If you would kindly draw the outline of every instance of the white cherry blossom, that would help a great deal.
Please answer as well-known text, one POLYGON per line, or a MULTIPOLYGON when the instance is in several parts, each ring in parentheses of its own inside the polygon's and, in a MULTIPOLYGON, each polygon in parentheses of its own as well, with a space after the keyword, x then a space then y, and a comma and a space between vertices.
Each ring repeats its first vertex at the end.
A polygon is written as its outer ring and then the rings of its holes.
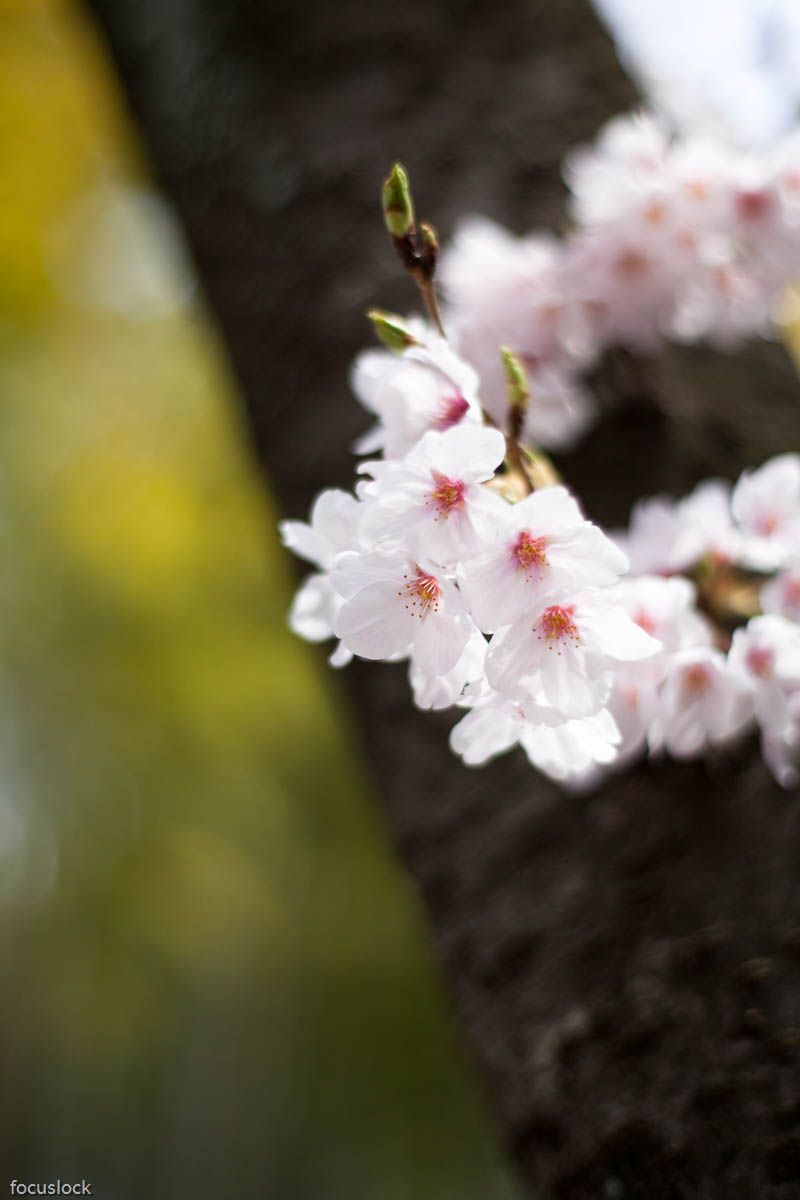
POLYGON ((584 518, 576 502, 562 485, 538 490, 520 502, 497 513, 495 538, 483 553, 464 561, 459 573, 459 583, 476 622, 484 632, 490 633, 543 606, 549 598, 588 586, 607 586, 615 583, 628 567, 626 557, 599 529, 584 518))
POLYGON ((731 486, 720 480, 710 480, 702 483, 677 506, 678 534, 672 549, 672 562, 689 566, 710 555, 716 562, 736 562, 741 556, 741 535, 734 526, 731 510, 731 486))
POLYGON ((743 731, 752 716, 749 695, 727 669, 725 656, 714 647, 698 645, 679 650, 669 661, 660 694, 660 713, 650 726, 649 741, 652 750, 664 748, 674 757, 681 759, 693 757, 709 745, 718 745, 743 731))
POLYGON ((742 561, 756 569, 770 570, 786 565, 800 555, 800 455, 787 453, 775 457, 756 470, 743 472, 732 494, 732 512, 742 532, 742 561))
POLYGON ((362 528, 366 538, 407 546, 414 554, 425 555, 441 565, 454 564, 461 557, 474 553, 491 533, 498 509, 505 503, 479 484, 493 476, 505 453, 505 440, 500 431, 488 428, 459 426, 444 433, 428 432, 401 462, 365 464, 364 468, 377 474, 374 501, 365 516, 362 528))
POLYGON ((800 627, 785 617, 777 615, 766 615, 751 619, 745 627, 735 631, 728 657, 729 670, 739 683, 751 696, 756 718, 764 731, 780 738, 790 731, 792 720, 789 699, 792 693, 800 691, 800 627))
MULTIPOLYGON (((341 604, 341 598, 330 582, 330 571, 338 554, 359 544, 358 529, 363 510, 357 498, 336 488, 321 493, 314 502, 309 523, 291 520, 281 521, 279 529, 284 544, 296 554, 321 568, 320 572, 309 575, 300 586, 290 609, 289 624, 294 632, 312 642, 326 641, 334 635, 334 622, 341 604)), ((340 643, 330 657, 331 666, 346 666, 352 656, 340 643)))
POLYGON ((388 460, 403 457, 428 430, 444 431, 464 422, 478 425, 483 422, 478 395, 478 377, 474 369, 454 352, 445 340, 437 336, 420 322, 408 322, 408 328, 419 339, 400 355, 385 351, 366 351, 357 358, 351 374, 351 385, 360 402, 380 419, 378 424, 360 439, 356 446, 357 452, 366 453, 382 450, 388 460))
POLYGON ((334 626, 336 634, 353 654, 369 659, 382 659, 409 654, 422 665, 427 676, 446 675, 457 663, 475 629, 456 588, 439 569, 429 563, 417 561, 404 552, 371 551, 365 553, 347 552, 339 556, 331 578, 334 586, 343 598, 334 626))
POLYGON ((495 634, 491 641, 486 663, 487 678, 492 687, 512 699, 526 700, 542 695, 546 703, 567 718, 586 717, 598 712, 605 704, 611 691, 614 667, 621 662, 631 662, 648 658, 658 652, 660 644, 634 623, 606 591, 586 588, 557 604, 547 606, 534 616, 526 616, 495 634))
POLYGON ((796 622, 800 622, 800 565, 794 565, 781 572, 764 583, 760 591, 761 607, 765 613, 774 613, 783 615, 796 622))

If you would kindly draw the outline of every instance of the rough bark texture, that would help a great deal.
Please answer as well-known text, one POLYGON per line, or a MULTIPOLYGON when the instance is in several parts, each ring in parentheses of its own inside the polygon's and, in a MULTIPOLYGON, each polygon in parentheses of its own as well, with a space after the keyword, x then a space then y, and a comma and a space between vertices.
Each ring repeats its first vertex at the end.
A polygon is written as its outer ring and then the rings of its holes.
MULTIPOLYGON (((800 1197, 800 806, 771 782, 752 745, 708 764, 641 766, 586 798, 566 797, 534 775, 518 754, 473 773, 449 756, 445 734, 452 720, 414 713, 400 668, 356 665, 346 677, 397 848, 420 885, 464 1035, 481 1067, 517 1163, 538 1197, 579 1198, 800 1197)), ((407 310, 414 298, 398 275, 376 216, 376 186, 391 160, 400 156, 411 170, 420 209, 447 235, 460 215, 480 210, 518 229, 561 221, 560 155, 634 97, 586 0, 406 1, 401 5, 250 3, 240 0, 94 0, 164 185, 181 215, 242 386, 259 454, 288 515, 301 516, 320 487, 352 479, 348 445, 366 423, 347 393, 347 364, 367 335, 359 312, 372 303, 407 310)), ((562 466, 596 520, 619 523, 638 494, 664 489, 679 493, 708 473, 731 477, 746 464, 799 443, 798 388, 783 350, 763 343, 729 360, 704 349, 670 354, 642 373, 618 359, 601 373, 609 411, 603 425, 562 466)))

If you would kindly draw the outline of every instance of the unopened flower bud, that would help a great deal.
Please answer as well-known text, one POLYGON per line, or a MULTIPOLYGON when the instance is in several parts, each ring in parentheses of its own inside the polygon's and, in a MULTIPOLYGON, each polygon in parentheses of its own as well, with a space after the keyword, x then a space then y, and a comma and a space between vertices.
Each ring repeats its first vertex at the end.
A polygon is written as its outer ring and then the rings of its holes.
POLYGON ((509 408, 508 412, 509 436, 515 440, 519 440, 525 413, 529 404, 530 396, 526 374, 520 361, 508 347, 502 347, 500 352, 506 381, 507 395, 509 408))
POLYGON ((411 333, 405 321, 398 315, 375 308, 367 310, 367 317, 372 323, 375 334, 388 349, 396 353, 401 353, 411 346, 418 344, 417 340, 411 333))
POLYGON ((438 262, 440 248, 437 233, 433 226, 426 222, 422 222, 419 227, 420 239, 420 265, 425 276, 429 280, 433 279, 438 262))
POLYGON ((526 374, 520 361, 508 347, 502 347, 500 351, 507 388, 508 404, 525 412, 530 398, 526 374))
POLYGON ((383 211, 387 229, 396 238, 405 238, 414 232, 415 227, 413 203, 407 173, 401 164, 396 163, 383 185, 382 192, 383 211))

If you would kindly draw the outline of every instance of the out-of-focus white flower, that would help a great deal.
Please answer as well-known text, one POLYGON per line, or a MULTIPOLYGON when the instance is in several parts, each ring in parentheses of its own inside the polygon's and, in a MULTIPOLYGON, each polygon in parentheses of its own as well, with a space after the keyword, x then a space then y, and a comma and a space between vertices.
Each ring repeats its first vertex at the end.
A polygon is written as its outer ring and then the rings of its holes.
POLYGON ((488 692, 479 699, 471 710, 451 731, 450 746, 469 765, 480 765, 519 744, 533 765, 556 781, 578 781, 599 765, 607 765, 614 760, 620 739, 619 731, 610 713, 604 710, 583 719, 559 720, 550 710, 530 701, 524 705, 494 692, 488 692))
POLYGON ((374 500, 364 518, 363 529, 365 537, 408 547, 412 553, 428 557, 440 565, 452 565, 462 557, 475 553, 492 533, 498 509, 503 510, 506 503, 479 484, 493 476, 505 453, 505 439, 497 429, 461 425, 444 433, 429 432, 400 462, 367 464, 363 468, 377 474, 374 500))
POLYGON ((611 712, 605 709, 588 717, 570 720, 556 726, 535 725, 523 734, 520 741, 532 765, 556 781, 574 785, 595 779, 598 767, 608 767, 616 758, 621 738, 620 732, 611 712))
POLYGON ((789 696, 800 689, 800 626, 782 616, 766 615, 751 619, 746 626, 735 631, 728 655, 728 667, 740 686, 750 693, 756 718, 764 731, 777 737, 784 737, 789 731, 792 721, 789 705, 789 696))
POLYGON ((787 696, 790 720, 782 734, 778 735, 767 730, 762 733, 761 746, 763 757, 773 775, 780 785, 786 788, 796 787, 800 781, 800 771, 798 767, 800 760, 800 691, 796 691, 787 696))
MULTIPOLYGON (((532 701, 526 707, 484 686, 467 715, 452 729, 450 736, 450 746, 469 766, 481 765, 500 754, 504 753, 519 743, 533 727, 531 714, 538 720, 543 719, 538 705, 532 701)), ((553 716, 548 712, 545 717, 553 716)))
MULTIPOLYGON (((334 622, 341 604, 341 598, 330 582, 330 571, 338 554, 359 545, 358 527, 362 516, 362 506, 354 496, 337 489, 330 489, 321 493, 314 502, 309 523, 292 520, 280 521, 279 530, 284 544, 296 554, 320 568, 320 572, 309 575, 300 586, 290 609, 289 624, 295 633, 313 642, 325 641, 334 635, 334 622)), ((330 657, 331 666, 346 666, 352 655, 340 644, 330 657)))
POLYGON ((478 555, 464 561, 459 573, 459 583, 476 622, 484 632, 490 633, 543 606, 549 598, 589 586, 610 586, 628 569, 626 557, 599 529, 584 518, 577 504, 563 486, 541 489, 515 505, 507 505, 497 515, 495 536, 488 548, 478 555))
POLYGON ((501 345, 509 345, 526 368, 532 399, 525 417, 524 439, 549 448, 565 448, 573 444, 594 418, 594 401, 577 376, 578 370, 590 361, 594 353, 592 321, 566 294, 561 247, 553 237, 536 235, 519 240, 486 219, 472 219, 459 228, 452 247, 443 254, 440 274, 448 304, 445 318, 460 351, 479 371, 483 404, 499 425, 506 421, 506 383, 498 350, 501 345))
POLYGON ((743 472, 732 493, 732 512, 742 532, 742 562, 758 570, 773 570, 787 565, 800 555, 800 454, 787 453, 775 457, 756 470, 743 472))
POLYGON ((637 501, 633 507, 628 530, 616 530, 612 535, 615 543, 627 556, 632 574, 654 574, 669 575, 690 565, 694 548, 684 547, 683 556, 677 552, 682 526, 676 502, 667 497, 657 496, 637 501))
POLYGON ((679 577, 665 578, 653 575, 622 579, 615 593, 632 620, 661 644, 661 652, 644 661, 620 666, 615 670, 613 686, 608 706, 622 732, 617 763, 627 761, 645 748, 649 731, 659 716, 661 704, 659 689, 671 656, 684 647, 711 643, 712 633, 709 623, 695 608, 696 589, 689 580, 679 577))
POLYGON ((710 480, 701 484, 687 497, 678 504, 677 511, 679 530, 672 552, 673 562, 688 565, 695 563, 705 556, 710 556, 717 562, 736 562, 741 555, 741 537, 734 525, 731 513, 731 490, 728 484, 719 480, 710 480))
POLYGON ((718 745, 742 731, 750 720, 752 711, 748 693, 727 670, 725 656, 713 646, 690 646, 673 655, 666 668, 666 676, 660 692, 660 713, 650 726, 649 737, 651 749, 665 748, 674 758, 692 758, 708 745, 718 745))
POLYGON ((761 607, 765 613, 781 614, 796 622, 800 622, 800 565, 795 565, 786 569, 762 585, 760 593, 761 607))

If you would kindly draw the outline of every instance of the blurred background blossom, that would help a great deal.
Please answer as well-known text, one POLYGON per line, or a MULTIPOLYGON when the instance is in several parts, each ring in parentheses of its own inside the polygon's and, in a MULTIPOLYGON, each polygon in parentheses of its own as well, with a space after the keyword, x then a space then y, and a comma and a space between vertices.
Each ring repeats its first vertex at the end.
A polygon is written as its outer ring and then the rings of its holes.
POLYGON ((393 864, 357 762, 342 706, 322 657, 289 636, 284 619, 293 585, 239 417, 237 397, 174 220, 154 189, 103 48, 81 7, 67 0, 0 0, 0 617, 0 1163, 7 1179, 87 1178, 98 1196, 199 1197, 242 1194, 284 1197, 497 1200, 512 1196, 474 1082, 470 1080, 445 1014, 414 898, 393 864))

